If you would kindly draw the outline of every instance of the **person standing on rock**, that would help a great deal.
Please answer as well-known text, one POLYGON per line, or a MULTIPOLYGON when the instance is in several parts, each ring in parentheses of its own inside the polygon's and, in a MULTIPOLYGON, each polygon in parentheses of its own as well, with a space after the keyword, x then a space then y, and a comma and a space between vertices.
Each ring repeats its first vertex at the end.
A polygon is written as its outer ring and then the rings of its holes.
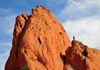
POLYGON ((73 40, 75 40, 75 36, 73 36, 73 40))

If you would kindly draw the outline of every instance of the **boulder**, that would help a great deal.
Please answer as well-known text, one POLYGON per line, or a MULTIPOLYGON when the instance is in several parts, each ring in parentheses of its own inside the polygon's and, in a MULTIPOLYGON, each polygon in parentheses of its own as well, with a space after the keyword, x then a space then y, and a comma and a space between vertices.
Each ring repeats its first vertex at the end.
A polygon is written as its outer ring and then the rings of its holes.
POLYGON ((69 70, 69 66, 71 69, 72 70, 100 70, 100 54, 99 56, 100 52, 100 51, 96 49, 90 48, 82 43, 82 42, 75 40, 73 40, 72 43, 72 47, 69 47, 66 51, 66 63, 64 69, 65 70, 69 70))

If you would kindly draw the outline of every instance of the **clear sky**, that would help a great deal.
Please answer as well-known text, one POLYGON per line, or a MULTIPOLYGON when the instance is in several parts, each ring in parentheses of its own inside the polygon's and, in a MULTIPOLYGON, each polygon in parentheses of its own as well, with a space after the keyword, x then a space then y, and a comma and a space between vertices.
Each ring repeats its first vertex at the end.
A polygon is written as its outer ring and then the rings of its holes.
POLYGON ((31 14, 31 10, 32 8, 36 8, 37 5, 41 5, 44 6, 50 10, 55 16, 58 20, 64 27, 67 33, 71 40, 72 40, 73 35, 75 36, 77 40, 81 41, 86 45, 91 48, 93 48, 100 49, 100 30, 100 0, 15 0, 0 0, 0 70, 4 70, 4 66, 8 58, 12 45, 13 32, 15 21, 16 16, 21 15, 23 13, 27 13, 29 15, 31 14))

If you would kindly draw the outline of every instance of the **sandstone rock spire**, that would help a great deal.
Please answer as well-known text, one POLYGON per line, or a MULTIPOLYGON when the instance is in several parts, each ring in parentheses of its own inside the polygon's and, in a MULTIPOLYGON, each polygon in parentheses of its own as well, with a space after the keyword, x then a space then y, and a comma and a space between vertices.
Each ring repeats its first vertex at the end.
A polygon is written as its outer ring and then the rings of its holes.
POLYGON ((73 43, 71 43, 69 38, 62 25, 57 20, 53 14, 46 8, 42 6, 37 6, 36 9, 32 9, 32 14, 28 16, 28 15, 24 13, 22 14, 23 15, 17 16, 14 29, 13 36, 12 48, 10 52, 10 55, 7 61, 5 66, 5 70, 20 70, 25 65, 29 67, 30 69, 31 70, 100 70, 100 51, 95 49, 90 48, 82 43, 82 42, 75 40, 75 37, 72 42, 73 43))
POLYGON ((7 61, 5 66, 5 70, 19 70, 25 65, 27 65, 30 69, 31 70, 63 70, 64 64, 64 59, 63 59, 65 55, 65 51, 71 44, 70 40, 63 27, 57 20, 53 14, 46 8, 42 6, 37 6, 37 8, 36 9, 32 9, 32 15, 28 16, 28 15, 24 13, 16 18, 16 21, 13 34, 13 39, 12 48, 10 52, 10 55, 7 61))

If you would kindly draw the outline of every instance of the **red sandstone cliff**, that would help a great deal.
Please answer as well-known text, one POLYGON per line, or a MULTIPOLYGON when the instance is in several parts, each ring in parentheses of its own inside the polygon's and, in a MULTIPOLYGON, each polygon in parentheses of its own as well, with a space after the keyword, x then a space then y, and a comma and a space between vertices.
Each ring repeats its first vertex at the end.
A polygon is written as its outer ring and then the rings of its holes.
POLYGON ((5 66, 5 70, 19 70, 25 65, 27 65, 30 69, 31 70, 100 70, 100 51, 98 50, 89 48, 80 42, 76 40, 73 40, 71 45, 71 43, 70 40, 63 27, 57 20, 53 14, 46 8, 42 6, 37 6, 37 8, 36 9, 32 9, 32 15, 28 16, 28 15, 24 13, 16 18, 16 21, 13 34, 13 39, 12 48, 10 52, 10 55, 7 61, 5 66), (65 58, 66 56, 66 60, 65 58))
POLYGON ((63 27, 57 20, 53 14, 46 8, 42 6, 37 6, 37 8, 36 9, 32 9, 32 15, 28 16, 28 15, 24 13, 16 18, 16 21, 13 35, 13 39, 12 48, 10 54, 10 55, 7 62, 5 66, 5 70, 19 70, 25 65, 27 65, 30 69, 31 70, 63 70, 64 65, 63 60, 63 55, 65 55, 65 51, 71 44, 70 40, 63 27))

